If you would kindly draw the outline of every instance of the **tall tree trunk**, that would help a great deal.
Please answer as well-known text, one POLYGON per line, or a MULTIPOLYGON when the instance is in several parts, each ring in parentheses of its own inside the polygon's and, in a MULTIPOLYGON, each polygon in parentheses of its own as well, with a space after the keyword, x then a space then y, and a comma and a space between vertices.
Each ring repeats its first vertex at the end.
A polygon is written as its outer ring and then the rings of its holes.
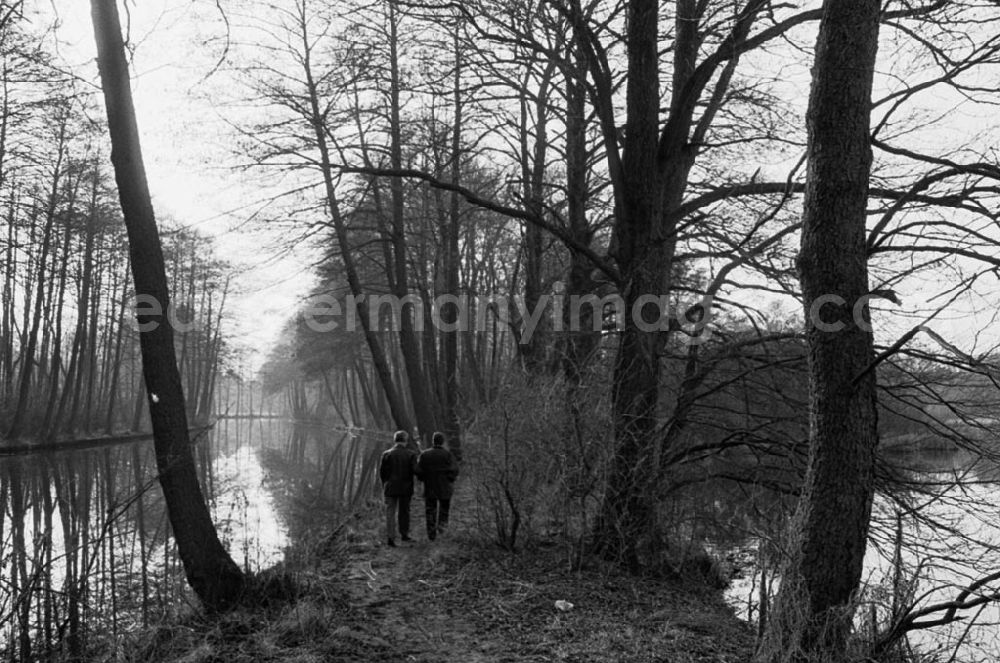
MULTIPOLYGON (((7 215, 7 234, 3 262, 4 267, 2 289, 0 296, 0 394, 2 402, 10 402, 14 378, 13 369, 14 275, 16 269, 15 238, 14 226, 17 194, 15 186, 11 186, 9 204, 7 215)), ((7 184, 6 169, 7 139, 10 116, 8 87, 9 83, 9 66, 4 58, 0 83, 3 99, 0 108, 0 186, 7 184)))
MULTIPOLYGON (((463 330, 458 329, 459 312, 457 304, 447 303, 442 306, 441 318, 446 328, 442 333, 442 351, 444 367, 444 426, 452 452, 460 459, 462 455, 458 409, 459 378, 458 365, 458 336, 463 330)), ((459 237, 461 217, 460 198, 457 193, 452 193, 446 223, 444 227, 443 267, 444 293, 457 298, 459 294, 459 270, 460 266, 459 237)), ((453 45, 455 58, 453 93, 454 112, 451 141, 451 179, 454 184, 460 184, 462 169, 462 146, 463 112, 462 87, 463 58, 459 37, 462 24, 456 20, 453 45)))
MULTIPOLYGON (((586 213, 588 191, 587 184, 586 100, 584 64, 575 52, 573 56, 576 66, 566 78, 565 134, 567 219, 572 237, 584 246, 589 246, 592 239, 592 231, 587 224, 586 213)), ((570 384, 569 402, 572 408, 576 406, 575 387, 581 383, 583 368, 596 348, 601 332, 592 332, 592 316, 602 314, 591 306, 581 306, 577 321, 579 332, 570 330, 570 304, 572 295, 586 295, 592 289, 593 281, 590 275, 594 267, 590 260, 579 252, 571 249, 564 301, 564 317, 563 370, 570 384)))
POLYGON ((114 351, 110 367, 109 384, 107 390, 107 409, 105 419, 105 432, 109 435, 114 432, 115 408, 118 398, 118 388, 120 371, 122 359, 122 350, 124 331, 126 326, 125 293, 123 289, 121 292, 116 291, 116 299, 119 303, 115 320, 114 333, 114 351))
MULTIPOLYGON (((207 368, 204 385, 202 391, 202 399, 198 408, 198 416, 207 421, 211 418, 214 401, 215 387, 219 371, 221 348, 221 334, 222 318, 227 298, 230 282, 228 275, 224 284, 218 310, 216 314, 214 334, 209 342, 207 358, 207 368)), ((263 391, 261 401, 261 411, 263 414, 263 391)))
MULTIPOLYGON (((404 361, 414 414, 421 436, 426 438, 429 447, 429 437, 435 430, 435 410, 429 398, 431 392, 421 364, 420 342, 414 322, 415 304, 406 302, 409 294, 403 180, 397 177, 392 179, 390 186, 391 240, 393 251, 394 293, 401 303, 400 310, 401 323, 399 333, 399 342, 404 361)), ((398 32, 399 20, 396 0, 388 0, 390 76, 389 103, 390 125, 390 165, 395 170, 402 169, 401 80, 398 46, 398 32)))
POLYGON ((140 333, 144 377, 147 388, 160 483, 164 493, 168 514, 188 582, 209 611, 233 606, 243 589, 245 577, 220 542, 199 485, 188 432, 184 398, 176 362, 172 331, 166 312, 169 300, 162 250, 146 180, 121 33, 116 0, 91 0, 92 14, 99 66, 112 145, 112 159, 129 241, 133 278, 137 294, 157 303, 163 308, 158 314, 149 312, 150 306, 137 318, 145 330, 140 333))
MULTIPOLYGON (((670 270, 662 263, 659 248, 663 243, 657 232, 663 210, 663 182, 657 151, 659 119, 658 0, 635 0, 629 4, 627 54, 629 63, 626 93, 627 117, 621 163, 621 190, 616 210, 618 219, 615 253, 624 278, 622 294, 627 313, 632 311, 639 296, 663 292, 663 274, 670 270)), ((655 345, 656 334, 641 330, 628 318, 623 325, 613 371, 612 402, 616 449, 598 532, 598 541, 608 554, 621 558, 633 569, 640 563, 638 547, 647 537, 652 523, 650 500, 652 441, 659 390, 660 364, 655 345)))
POLYGON ((58 418, 61 422, 67 398, 71 398, 71 406, 65 429, 69 431, 75 430, 83 389, 83 376, 89 326, 90 298, 94 294, 93 283, 94 251, 97 233, 98 215, 97 203, 99 180, 99 171, 95 162, 94 169, 91 196, 85 231, 86 235, 83 262, 83 270, 78 303, 76 330, 67 381, 73 383, 64 394, 58 418))
POLYGON ((825 0, 820 25, 807 118, 808 140, 808 169, 800 253, 798 263, 806 313, 810 384, 810 459, 796 519, 798 530, 757 661, 770 663, 801 660, 848 660, 845 651, 864 559, 873 494, 874 452, 877 440, 873 341, 865 299, 868 289, 865 223, 871 160, 870 133, 870 103, 881 7, 878 0, 825 0))
MULTIPOLYGON (((548 146, 549 91, 556 64, 551 61, 541 73, 534 105, 534 127, 529 126, 531 116, 527 89, 535 70, 530 66, 522 81, 525 97, 520 100, 520 150, 523 196, 526 204, 535 214, 542 215, 545 202, 545 170, 548 146), (533 132, 533 144, 530 139, 533 132)), ((524 304, 529 316, 538 306, 542 296, 544 237, 542 229, 536 224, 525 224, 523 231, 524 261, 524 304)), ((539 328, 529 330, 525 327, 517 347, 526 367, 533 372, 540 370, 546 363, 547 336, 545 328, 548 317, 543 315, 539 320, 539 328)))
MULTIPOLYGON (((46 437, 51 437, 56 433, 57 421, 54 417, 59 396, 60 376, 62 369, 62 337, 63 307, 65 300, 71 233, 68 225, 64 230, 62 249, 62 266, 59 270, 56 303, 53 313, 54 317, 54 346, 50 361, 49 374, 49 391, 46 408, 41 427, 42 435, 46 437)), ((64 388, 70 387, 68 381, 64 388)))
POLYGON ((12 388, 14 380, 13 367, 14 345, 13 346, 14 331, 13 327, 15 318, 14 305, 14 275, 17 263, 15 250, 14 214, 16 193, 12 190, 7 219, 7 243, 4 253, 4 271, 2 296, 0 296, 0 395, 4 402, 10 402, 12 395, 12 388))
POLYGON ((81 356, 81 364, 80 369, 84 371, 82 386, 82 422, 85 430, 92 430, 93 408, 97 362, 98 323, 100 316, 101 294, 103 290, 103 281, 107 275, 100 268, 93 277, 91 286, 92 290, 89 315, 89 325, 85 340, 85 350, 81 356))
MULTIPOLYGON (((732 28, 717 51, 698 64, 705 33, 698 27, 707 6, 696 0, 677 0, 670 112, 662 124, 659 115, 659 2, 655 0, 632 0, 628 4, 626 43, 627 66, 625 135, 620 155, 612 92, 614 82, 608 74, 608 64, 589 47, 586 19, 578 1, 573 1, 568 15, 574 26, 576 41, 583 48, 593 83, 587 86, 598 117, 615 200, 615 219, 609 252, 618 262, 620 289, 625 310, 612 383, 612 404, 616 446, 597 541, 613 552, 623 553, 631 566, 638 562, 638 550, 656 527, 653 486, 665 483, 656 468, 659 451, 654 433, 660 390, 660 352, 670 331, 641 329, 635 304, 645 295, 664 296, 671 292, 678 212, 696 156, 726 91, 741 49, 767 0, 749 0, 735 16, 732 28), (707 104, 701 97, 712 79, 717 81, 707 104), (724 62, 726 67, 716 78, 715 74, 724 62)), ((640 313, 647 319, 649 313, 659 314, 655 305, 647 304, 640 313)))
POLYGON ((298 6, 303 53, 302 65, 309 99, 309 119, 313 126, 320 157, 320 168, 323 179, 326 201, 340 249, 345 273, 351 292, 355 296, 356 310, 362 326, 375 369, 389 405, 394 423, 400 429, 410 430, 411 426, 404 401, 393 380, 387 356, 375 330, 371 328, 368 303, 365 299, 356 263, 352 254, 346 223, 341 212, 335 186, 329 147, 325 131, 325 114, 321 111, 318 88, 313 75, 307 12, 304 1, 298 6))
POLYGON ((43 228, 41 254, 39 258, 34 307, 30 330, 27 334, 26 343, 22 343, 21 364, 16 407, 11 425, 7 436, 12 439, 20 437, 24 432, 24 427, 30 395, 33 368, 36 362, 35 357, 38 341, 38 336, 45 299, 46 265, 52 245, 52 231, 55 218, 59 187, 62 173, 62 164, 65 156, 66 122, 65 118, 60 128, 58 150, 49 197, 47 204, 44 229, 43 228))

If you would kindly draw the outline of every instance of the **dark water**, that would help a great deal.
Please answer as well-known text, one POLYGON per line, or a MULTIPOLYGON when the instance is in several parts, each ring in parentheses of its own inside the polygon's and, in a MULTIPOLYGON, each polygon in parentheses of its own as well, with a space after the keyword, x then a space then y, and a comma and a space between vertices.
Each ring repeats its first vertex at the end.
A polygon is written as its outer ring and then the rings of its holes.
MULTIPOLYGON (((141 624, 156 621, 193 603, 173 543, 157 478, 151 440, 90 449, 0 459, 0 649, 7 660, 27 660, 93 652, 97 634, 111 639, 141 624)), ((385 444, 380 438, 315 427, 294 426, 279 420, 222 420, 195 444, 201 482, 220 535, 235 560, 251 572, 280 562, 294 527, 292 515, 319 505, 335 513, 337 508, 367 498, 375 488, 373 459, 385 444)))

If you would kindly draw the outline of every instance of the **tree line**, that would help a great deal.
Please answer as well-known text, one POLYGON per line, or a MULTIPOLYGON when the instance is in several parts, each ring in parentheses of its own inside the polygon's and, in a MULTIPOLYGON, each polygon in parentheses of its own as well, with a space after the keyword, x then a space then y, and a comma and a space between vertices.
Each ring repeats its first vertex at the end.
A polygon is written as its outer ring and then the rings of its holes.
MULTIPOLYGON (((994 383, 993 348, 960 349, 934 327, 957 303, 991 297, 978 288, 999 265, 995 227, 998 167, 982 141, 996 130, 985 121, 955 144, 957 116, 983 117, 995 91, 984 82, 1000 60, 994 14, 975 3, 832 1, 812 9, 767 2, 606 0, 326 3, 303 0, 276 6, 247 1, 228 5, 231 43, 223 66, 246 102, 265 112, 242 125, 238 149, 244 165, 268 178, 270 224, 282 223, 321 249, 318 294, 330 294, 355 307, 362 333, 315 332, 300 315, 263 378, 274 388, 291 388, 293 411, 330 407, 348 425, 386 424, 471 442, 484 413, 514 390, 557 395, 559 437, 577 445, 588 549, 639 571, 660 562, 685 532, 663 507, 684 486, 713 479, 772 487, 799 499, 775 601, 757 653, 760 661, 846 656, 876 487, 893 486, 877 452, 881 418, 918 421, 936 432, 954 430, 953 418, 977 425, 977 407, 959 408, 937 381, 967 374, 994 383), (507 310, 486 302, 486 330, 460 330, 457 296, 500 293, 507 310), (555 293, 563 309, 527 334, 530 313, 555 293), (414 309, 438 300, 442 325, 419 327, 414 309), (408 301, 396 314, 368 310, 374 293, 408 301), (781 321, 772 301, 804 304, 802 318, 781 321), (566 333, 574 296, 589 327, 566 333), (926 305, 904 306, 916 283, 933 291, 926 305), (928 403, 951 408, 954 418, 928 416, 928 403), (662 300, 678 315, 657 316, 662 300)), ((146 382, 170 397, 152 418, 163 485, 188 578, 211 607, 228 606, 243 585, 220 546, 197 547, 215 539, 194 495, 172 328, 161 324, 159 334, 142 336, 146 382)), ((119 196, 129 231, 136 289, 169 300, 139 154, 114 3, 94 1, 104 80, 119 196)), ((56 215, 39 206, 36 250, 39 275, 69 236, 52 234, 56 215)), ((878 649, 892 650, 920 608, 890 615, 878 649)), ((45 330, 39 301, 62 299, 37 279, 30 328, 45 330)), ((22 354, 38 352, 29 333, 22 354)), ((510 502, 509 474, 499 478, 510 502)), ((892 499, 910 499, 897 485, 892 499)))
MULTIPOLYGON (((793 652, 845 652, 876 487, 887 487, 876 451, 880 422, 916 422, 961 440, 951 421, 927 415, 949 397, 934 381, 972 374, 992 383, 995 361, 990 341, 961 350, 938 321, 988 294, 978 288, 998 265, 996 214, 998 167, 988 146, 996 130, 984 111, 996 98, 988 80, 1000 60, 994 12, 973 3, 858 3, 830 0, 815 8, 748 2, 556 0, 527 1, 324 3, 301 0, 278 8, 243 3, 235 14, 231 74, 244 84, 241 100, 268 108, 266 120, 242 125, 247 162, 291 184, 274 192, 276 210, 297 210, 285 223, 322 250, 317 291, 357 307, 364 334, 314 331, 303 313, 288 324, 289 342, 274 354, 264 376, 274 388, 310 382, 316 408, 333 408, 344 421, 459 433, 497 398, 511 372, 563 385, 566 438, 582 440, 595 431, 593 403, 610 412, 601 485, 591 536, 594 549, 637 570, 651 563, 682 528, 662 518, 664 499, 696 474, 770 483, 802 498, 783 583, 759 656, 761 660, 793 660, 793 652), (492 293, 522 297, 526 307, 490 312, 487 330, 417 329, 415 309, 441 297, 492 293), (554 292, 565 302, 586 297, 593 326, 568 334, 546 317, 528 338, 523 313, 554 292), (357 297, 383 293, 420 296, 394 321, 357 297), (667 298, 679 315, 658 322, 650 296, 667 298), (805 304, 802 317, 788 321, 775 301, 805 304), (794 367, 804 394, 774 379, 794 367), (609 294, 642 316, 614 314, 609 294), (721 461, 744 460, 736 474, 721 461), (605 400, 587 400, 606 385, 605 400)), ((955 404, 958 419, 976 426, 974 410, 955 404)), ((440 317, 455 322, 458 310, 445 302, 440 317)))
MULTIPOLYGON (((114 186, 107 168, 108 146, 93 118, 96 100, 62 69, 45 34, 19 15, 17 2, 5 11, 0 42, 2 65, 0 111, 0 198, 4 211, 0 220, 0 290, 0 437, 10 440, 68 438, 148 428, 131 287, 127 281, 128 253, 114 186)), ((229 265, 215 256, 211 240, 196 231, 168 225, 163 242, 176 305, 173 314, 183 332, 178 335, 178 349, 191 418, 206 420, 212 410, 216 376, 231 350, 220 333, 229 283, 229 265)))

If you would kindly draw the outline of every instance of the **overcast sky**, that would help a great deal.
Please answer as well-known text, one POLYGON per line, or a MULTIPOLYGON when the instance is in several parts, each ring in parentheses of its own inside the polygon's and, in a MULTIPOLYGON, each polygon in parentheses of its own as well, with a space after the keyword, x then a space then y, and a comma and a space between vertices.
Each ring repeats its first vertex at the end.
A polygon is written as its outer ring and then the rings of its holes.
MULTIPOLYGON (((131 7, 129 41, 134 47, 134 92, 146 164, 158 214, 215 237, 220 255, 245 268, 235 279, 239 292, 229 308, 234 318, 233 338, 256 352, 246 368, 257 367, 314 279, 308 267, 310 253, 304 246, 293 255, 278 256, 272 246, 286 233, 244 222, 257 207, 262 195, 258 181, 235 170, 234 135, 222 118, 236 111, 222 102, 233 99, 233 82, 225 72, 211 73, 224 52, 226 25, 215 3, 207 0, 142 0, 131 7)), ((984 299, 952 306, 952 312, 939 317, 932 326, 966 351, 981 350, 995 341, 995 284, 984 285, 984 299), (975 339, 986 330, 986 344, 975 339)), ((62 54, 88 80, 96 84, 97 76, 88 2, 81 1, 60 6, 62 54)), ((924 293, 936 291, 937 284, 914 281, 901 293, 904 305, 890 307, 889 328, 880 330, 890 340, 917 321, 899 314, 909 311, 915 313, 928 306, 924 293)), ((919 137, 925 144, 936 139, 953 144, 968 141, 986 124, 982 116, 961 108, 950 113, 947 131, 919 137)), ((896 62, 883 62, 881 85, 891 85, 896 62)), ((957 100, 940 98, 941 108, 950 108, 957 100)), ((807 80, 803 79, 798 97, 806 98, 807 80)))
MULTIPOLYGON (((122 15, 123 24, 128 21, 128 41, 134 46, 133 89, 146 167, 157 214, 214 237, 219 255, 242 268, 234 278, 235 293, 228 306, 233 319, 232 338, 252 351, 247 357, 247 368, 256 368, 274 343, 281 326, 294 311, 314 278, 308 268, 309 252, 305 249, 293 256, 275 250, 283 234, 245 221, 260 206, 261 190, 249 176, 234 169, 234 134, 223 119, 227 111, 217 101, 228 97, 232 83, 224 72, 212 73, 225 50, 226 25, 214 3, 194 0, 145 0, 129 4, 130 16, 122 15)), ((78 75, 97 87, 94 39, 89 14, 89 2, 79 1, 58 6, 60 24, 57 30, 60 53, 78 75)))

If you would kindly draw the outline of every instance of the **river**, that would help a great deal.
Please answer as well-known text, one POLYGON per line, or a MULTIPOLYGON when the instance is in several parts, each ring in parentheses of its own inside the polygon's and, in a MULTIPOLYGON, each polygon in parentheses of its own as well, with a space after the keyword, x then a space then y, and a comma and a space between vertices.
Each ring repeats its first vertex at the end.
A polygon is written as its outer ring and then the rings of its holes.
MULTIPOLYGON (((922 488, 906 491, 904 500, 877 493, 873 509, 873 520, 862 582, 864 587, 856 614, 856 627, 870 636, 873 623, 879 632, 903 614, 956 600, 962 590, 977 580, 1000 570, 1000 467, 961 450, 937 450, 894 455, 891 459, 894 466, 905 468, 903 476, 922 488)), ((909 632, 909 642, 917 650, 938 655, 937 660, 963 663, 1000 660, 1000 608, 995 600, 954 612, 955 621, 909 632)), ((766 561, 762 566, 760 551, 767 548, 766 537, 751 537, 739 548, 754 561, 727 589, 727 599, 740 617, 756 624, 759 615, 761 570, 773 596, 780 582, 766 561)), ((964 601, 1000 592, 1000 579, 973 591, 964 601)), ((918 620, 924 624, 947 616, 946 610, 935 610, 918 620)))
MULTIPOLYGON (((195 600, 187 586, 169 532, 161 493, 157 481, 151 440, 93 448, 0 458, 0 651, 7 660, 30 660, 113 642, 139 627, 189 611, 195 600)), ((237 563, 252 572, 280 562, 288 543, 322 530, 296 516, 305 512, 335 519, 344 505, 361 502, 375 495, 374 465, 387 440, 383 436, 298 425, 276 419, 222 419, 195 446, 201 481, 220 535, 237 563)), ((866 560, 865 589, 858 614, 859 628, 868 629, 873 621, 884 626, 892 611, 913 603, 920 607, 951 599, 972 580, 1000 570, 999 470, 996 464, 974 463, 969 453, 923 453, 897 458, 911 477, 931 486, 926 493, 911 492, 904 505, 880 495, 875 502, 871 545, 866 560), (896 550, 900 534, 905 545, 896 550)), ((1000 659, 1000 611, 994 603, 957 613, 961 621, 911 633, 911 642, 927 650, 937 650, 958 662, 1000 659)), ((719 496, 712 502, 713 518, 746 522, 745 532, 775 531, 775 505, 755 505, 753 519, 732 505, 752 503, 719 496)), ((754 621, 758 614, 761 567, 752 565, 730 587, 726 596, 742 618, 754 621)), ((755 558, 763 537, 750 535, 739 547, 755 558)))
MULTIPOLYGON (((186 584, 170 533, 157 476, 151 439, 94 448, 0 458, 0 650, 8 660, 29 660, 87 649, 97 641, 89 636, 100 633, 102 642, 112 642, 131 629, 189 609, 195 600, 186 584)), ((257 571, 280 562, 289 543, 306 524, 296 522, 295 513, 328 509, 332 518, 342 504, 367 498, 374 487, 372 458, 386 443, 378 437, 272 420, 224 419, 198 438, 195 449, 200 477, 218 532, 235 560, 248 571, 257 571)))

